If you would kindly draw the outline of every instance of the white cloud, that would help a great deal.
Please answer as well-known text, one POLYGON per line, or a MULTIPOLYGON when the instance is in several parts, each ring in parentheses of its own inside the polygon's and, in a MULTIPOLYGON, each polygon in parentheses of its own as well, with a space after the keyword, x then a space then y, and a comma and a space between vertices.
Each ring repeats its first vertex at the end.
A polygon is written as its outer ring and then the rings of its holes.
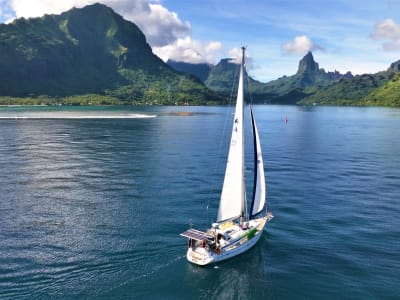
POLYGON ((400 26, 391 19, 385 19, 375 25, 375 29, 371 36, 374 40, 387 40, 381 45, 385 51, 393 51, 400 50, 400 26))
MULTIPOLYGON (((182 22, 178 17, 176 13, 168 11, 166 8, 159 4, 151 4, 146 0, 103 0, 102 3, 113 8, 117 13, 121 14, 124 18, 133 22, 141 28, 145 34, 149 43, 155 46, 163 46, 175 41, 177 39, 188 35, 190 31, 190 24, 187 22, 182 22)), ((17 17, 36 17, 53 13, 57 14, 67 10, 73 7, 81 7, 98 2, 98 0, 65 0, 61 1, 47 0, 11 0, 10 5, 15 12, 17 17)))
POLYGON ((400 39, 400 27, 391 19, 387 19, 381 22, 380 22, 375 25, 375 30, 372 35, 373 38, 378 39, 386 38, 393 39, 400 39))
POLYGON ((284 52, 288 54, 303 54, 309 51, 321 50, 324 49, 320 46, 311 41, 309 37, 305 35, 300 35, 302 36, 296 36, 293 40, 293 41, 282 44, 281 47, 284 52))
POLYGON ((240 64, 242 55, 242 49, 240 48, 233 48, 229 50, 229 57, 233 60, 231 61, 237 64, 240 64))
POLYGON ((12 9, 10 9, 9 4, 9 0, 0 0, 0 21, 3 22, 8 23, 13 19, 16 17, 13 14, 12 9))
POLYGON ((153 47, 153 52, 165 61, 169 58, 173 60, 194 63, 214 63, 216 53, 222 50, 222 44, 219 42, 211 42, 203 43, 197 40, 193 40, 190 36, 187 36, 183 38, 178 38, 175 42, 165 46, 159 47, 153 47))
MULTIPOLYGON (((153 47, 153 52, 165 60, 169 58, 195 63, 198 62, 213 62, 216 53, 221 50, 222 46, 220 42, 199 42, 191 38, 191 27, 189 22, 182 21, 176 13, 169 10, 162 5, 160 1, 136 0, 101 0, 102 3, 112 8, 126 19, 135 23, 144 33, 148 42, 153 47)), ((7 0, 10 8, 15 12, 15 16, 28 18, 41 16, 45 14, 58 14, 74 7, 81 7, 98 2, 100 0, 64 0, 60 1, 52 0, 7 0)))
POLYGON ((73 7, 81 7, 88 4, 95 2, 96 1, 84 0, 67 0, 63 1, 41 0, 10 0, 9 3, 10 7, 14 10, 17 18, 22 17, 28 18, 31 17, 38 17, 47 14, 60 13, 73 7))
POLYGON ((132 7, 131 0, 118 0, 120 1, 112 0, 106 0, 104 3, 112 7, 125 18, 133 22, 140 27, 145 34, 148 41, 153 47, 162 47, 174 42, 178 39, 188 36, 190 33, 190 23, 181 21, 176 13, 170 11, 161 5, 159 4, 150 4, 145 0, 137 1, 135 7, 132 7))
MULTIPOLYGON (((233 63, 239 64, 241 63, 242 55, 242 49, 240 48, 233 48, 229 50, 229 57, 231 58, 233 63)), ((252 69, 253 69, 253 62, 252 58, 247 50, 246 49, 245 54, 246 55, 245 60, 246 70, 249 71, 252 69)))

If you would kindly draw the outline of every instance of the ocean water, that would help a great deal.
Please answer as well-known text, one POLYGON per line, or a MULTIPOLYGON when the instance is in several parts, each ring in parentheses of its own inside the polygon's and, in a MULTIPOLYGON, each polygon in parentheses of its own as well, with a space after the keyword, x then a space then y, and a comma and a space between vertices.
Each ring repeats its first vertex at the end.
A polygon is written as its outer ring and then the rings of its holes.
POLYGON ((387 108, 256 106, 255 113, 261 137, 267 181, 267 195, 269 206, 275 217, 268 225, 261 239, 255 247, 239 257, 208 267, 199 267, 186 262, 186 240, 178 235, 190 226, 205 230, 216 217, 225 164, 227 135, 222 135, 223 130, 230 131, 232 114, 224 107, 156 107, 142 108, 126 107, 30 108, 22 107, 0 108, 0 299, 400 299, 400 110, 387 108))

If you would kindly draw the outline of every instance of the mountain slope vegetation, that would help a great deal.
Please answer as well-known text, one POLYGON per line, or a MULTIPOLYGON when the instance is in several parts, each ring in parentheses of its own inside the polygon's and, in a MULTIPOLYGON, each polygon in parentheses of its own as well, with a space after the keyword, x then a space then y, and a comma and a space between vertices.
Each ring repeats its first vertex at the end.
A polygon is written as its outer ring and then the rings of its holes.
POLYGON ((124 19, 110 8, 101 4, 94 4, 79 9, 75 8, 59 15, 46 15, 40 18, 24 19, 16 19, 12 24, 0 24, 0 95, 14 97, 37 97, 45 95, 49 98, 91 94, 108 97, 122 103, 179 104, 190 98, 192 103, 204 104, 210 101, 221 102, 222 98, 204 86, 202 82, 195 77, 177 72, 167 65, 153 53, 144 35, 136 25, 124 19))
POLYGON ((396 76, 385 84, 378 88, 374 90, 366 96, 360 100, 360 103, 364 103, 368 105, 391 106, 400 106, 400 74, 396 74, 396 76))
POLYGON ((396 77, 397 72, 389 69, 390 70, 379 72, 375 74, 368 74, 358 75, 350 79, 343 79, 329 86, 317 90, 312 94, 302 99, 298 104, 307 105, 313 104, 326 105, 326 104, 333 105, 376 105, 380 106, 395 105, 388 103, 387 99, 377 99, 375 95, 375 101, 372 102, 368 100, 368 97, 371 93, 373 95, 376 90, 387 84, 396 77))

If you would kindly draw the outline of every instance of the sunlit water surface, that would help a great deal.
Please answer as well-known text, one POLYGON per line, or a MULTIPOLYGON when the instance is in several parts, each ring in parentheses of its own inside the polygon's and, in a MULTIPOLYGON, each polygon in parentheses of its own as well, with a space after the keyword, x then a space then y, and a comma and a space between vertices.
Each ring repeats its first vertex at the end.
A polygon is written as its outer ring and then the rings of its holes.
MULTIPOLYGON (((178 235, 192 225, 205 230, 216 217, 226 157, 227 135, 222 135, 224 128, 229 133, 232 116, 225 107, 89 108, 0 108, 0 299, 78 299, 371 299, 400 299, 400 110, 381 108, 307 108, 287 106, 255 106, 255 112, 261 136, 267 180, 267 194, 269 206, 275 217, 254 249, 234 259, 206 268, 190 265, 185 258, 186 240, 178 235)), ((250 179, 251 165, 246 173, 250 179)))

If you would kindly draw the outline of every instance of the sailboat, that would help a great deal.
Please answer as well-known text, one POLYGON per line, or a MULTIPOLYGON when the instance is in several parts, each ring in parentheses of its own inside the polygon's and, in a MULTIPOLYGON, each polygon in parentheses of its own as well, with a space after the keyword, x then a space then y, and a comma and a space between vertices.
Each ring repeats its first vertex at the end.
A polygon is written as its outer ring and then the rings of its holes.
POLYGON ((229 259, 243 253, 255 245, 262 235, 265 225, 274 217, 266 206, 266 190, 264 168, 259 135, 251 104, 249 109, 252 129, 252 140, 254 151, 254 162, 255 166, 253 184, 253 193, 251 201, 250 212, 247 214, 244 150, 244 94, 243 89, 245 57, 245 47, 242 47, 242 55, 236 103, 229 149, 224 180, 220 198, 219 208, 216 222, 211 224, 211 228, 206 231, 202 231, 191 228, 180 234, 188 239, 187 258, 189 262, 202 266, 229 259))

